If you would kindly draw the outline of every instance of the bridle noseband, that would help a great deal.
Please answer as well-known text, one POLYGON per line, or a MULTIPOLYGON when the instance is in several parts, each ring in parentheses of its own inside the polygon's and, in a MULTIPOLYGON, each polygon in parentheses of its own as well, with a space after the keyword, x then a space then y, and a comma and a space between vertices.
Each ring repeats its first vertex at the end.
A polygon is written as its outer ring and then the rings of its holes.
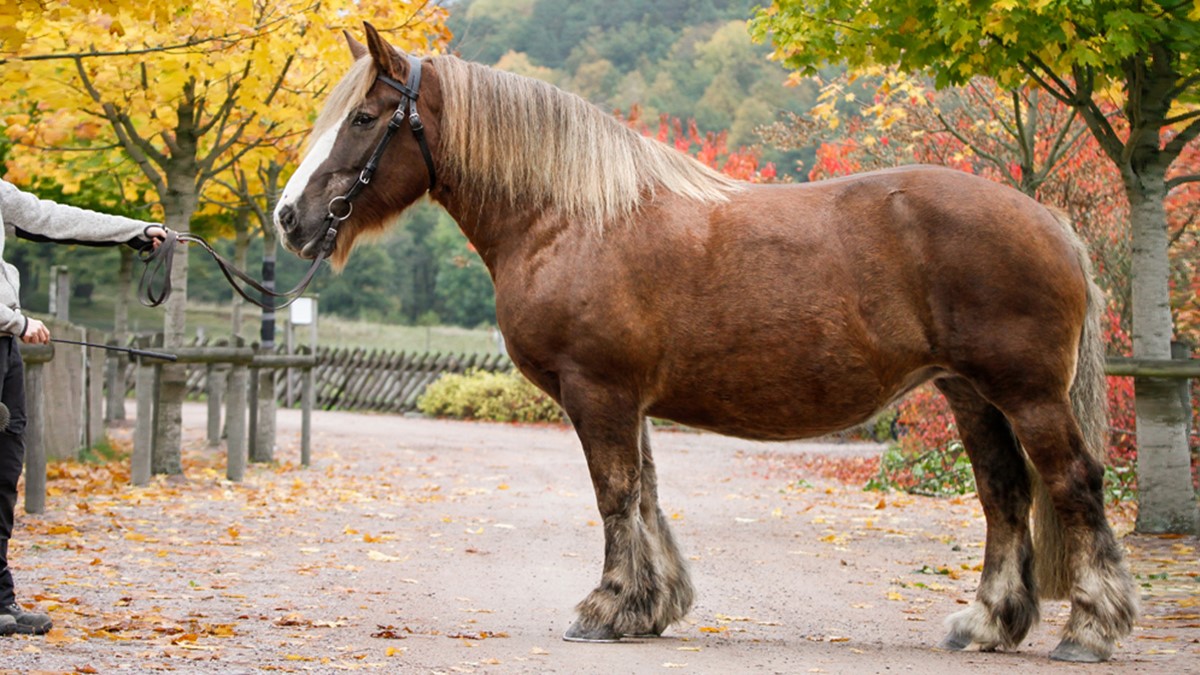
POLYGON ((328 205, 328 212, 324 220, 325 233, 318 253, 302 280, 291 291, 279 292, 268 288, 239 269, 214 250, 208 242, 198 235, 168 231, 165 239, 158 247, 140 256, 146 266, 139 284, 139 299, 144 306, 153 307, 160 305, 171 295, 170 274, 176 242, 197 243, 212 257, 232 287, 243 299, 264 309, 272 310, 286 307, 299 298, 311 281, 320 265, 332 252, 340 224, 349 218, 353 210, 353 201, 370 182, 391 139, 407 119, 420 149, 430 178, 429 191, 436 185, 436 175, 433 161, 416 104, 419 94, 422 64, 421 59, 408 55, 410 68, 407 83, 403 84, 381 73, 376 76, 378 80, 397 90, 401 95, 401 102, 391 117, 384 134, 375 147, 356 181, 346 193, 333 198, 328 205), (236 282, 235 277, 263 296, 263 300, 253 297, 236 282), (161 274, 163 278, 162 287, 158 294, 153 291, 153 278, 161 274), (268 298, 287 298, 282 304, 274 305, 268 298))

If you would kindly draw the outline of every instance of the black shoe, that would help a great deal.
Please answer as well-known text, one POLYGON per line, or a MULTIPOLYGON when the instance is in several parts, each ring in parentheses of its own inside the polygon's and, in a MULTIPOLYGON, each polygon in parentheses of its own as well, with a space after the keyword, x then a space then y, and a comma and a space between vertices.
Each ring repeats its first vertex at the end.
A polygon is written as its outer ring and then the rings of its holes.
POLYGON ((19 604, 14 602, 8 605, 0 606, 0 634, 10 634, 15 633, 41 635, 46 634, 53 626, 51 618, 46 614, 25 611, 19 604), (13 621, 10 625, 5 619, 9 617, 13 621))

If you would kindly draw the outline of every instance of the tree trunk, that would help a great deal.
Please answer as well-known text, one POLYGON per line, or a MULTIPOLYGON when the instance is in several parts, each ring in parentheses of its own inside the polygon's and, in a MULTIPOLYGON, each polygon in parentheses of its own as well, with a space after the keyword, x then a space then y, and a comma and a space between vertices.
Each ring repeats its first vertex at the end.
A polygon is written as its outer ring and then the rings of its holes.
MULTIPOLYGON (((182 474, 181 448, 182 442, 182 408, 186 390, 186 365, 170 363, 162 366, 159 396, 156 408, 156 435, 152 451, 152 472, 156 474, 182 474)), ((179 232, 187 232, 197 204, 195 159, 184 154, 181 159, 171 158, 167 173, 168 193, 163 200, 165 226, 179 232)), ((164 329, 164 345, 168 350, 185 344, 188 257, 187 244, 177 244, 171 273, 172 295, 165 304, 164 329)))
MULTIPOLYGON (((1177 381, 1154 378, 1138 378, 1135 383, 1137 424, 1139 513, 1136 528, 1142 533, 1193 533, 1200 522, 1191 476, 1187 429, 1190 412, 1179 398, 1177 381)), ((1130 202, 1132 231, 1132 276, 1133 350, 1136 358, 1170 359, 1173 324, 1169 300, 1169 246, 1165 207, 1165 169, 1144 168, 1142 172, 1126 171, 1126 191, 1130 202)))

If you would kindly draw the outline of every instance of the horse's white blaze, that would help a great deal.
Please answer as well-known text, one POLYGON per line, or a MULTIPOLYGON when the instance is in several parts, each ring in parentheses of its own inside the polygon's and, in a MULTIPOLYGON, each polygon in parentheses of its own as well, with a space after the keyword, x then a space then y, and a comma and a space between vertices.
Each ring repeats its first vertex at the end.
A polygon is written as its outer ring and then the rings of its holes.
POLYGON ((340 129, 339 125, 328 129, 314 143, 300 165, 288 181, 278 202, 275 212, 275 224, 279 227, 279 214, 282 208, 295 203, 303 192, 312 176, 330 154, 340 129))

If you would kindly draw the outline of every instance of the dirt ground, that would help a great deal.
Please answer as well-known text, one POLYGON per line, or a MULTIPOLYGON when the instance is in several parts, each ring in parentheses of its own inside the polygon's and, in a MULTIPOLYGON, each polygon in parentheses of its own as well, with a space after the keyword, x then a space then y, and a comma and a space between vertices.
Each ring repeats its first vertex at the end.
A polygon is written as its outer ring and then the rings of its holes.
POLYGON ((691 563, 698 599, 690 615, 661 638, 605 646, 562 642, 577 603, 599 579, 603 537, 578 440, 565 428, 522 427, 326 412, 314 416, 313 467, 297 468, 299 415, 285 410, 279 418, 279 466, 255 466, 241 485, 225 481, 221 451, 205 448, 203 407, 186 409, 186 480, 158 480, 147 488, 129 488, 124 465, 54 465, 46 515, 20 517, 11 552, 21 599, 51 612, 57 626, 48 636, 0 638, 0 673, 77 673, 144 672, 221 673, 370 671, 388 673, 985 673, 1200 673, 1200 597, 1195 538, 1124 537, 1143 595, 1143 618, 1109 663, 1093 666, 1053 664, 1047 657, 1067 613, 1064 603, 1045 603, 1042 622, 1016 653, 943 653, 933 648, 943 635, 942 620, 972 598, 982 561, 983 517, 975 498, 942 500, 869 492, 798 471, 806 457, 871 455, 880 449, 861 445, 762 444, 688 432, 655 432, 663 506, 691 563))

